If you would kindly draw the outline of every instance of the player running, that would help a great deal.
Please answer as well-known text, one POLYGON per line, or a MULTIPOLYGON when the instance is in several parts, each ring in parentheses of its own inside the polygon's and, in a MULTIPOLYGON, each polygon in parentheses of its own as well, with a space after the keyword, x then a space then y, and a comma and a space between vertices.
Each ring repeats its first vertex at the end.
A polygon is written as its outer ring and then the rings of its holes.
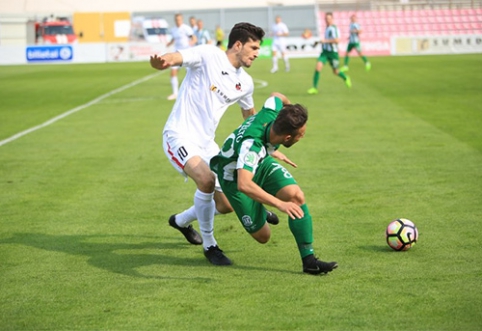
POLYGON ((321 71, 326 63, 329 62, 334 74, 338 76, 344 80, 347 87, 351 88, 352 85, 350 77, 339 70, 339 56, 338 52, 339 30, 333 22, 333 14, 330 12, 326 12, 325 17, 326 27, 324 39, 320 40, 322 44, 322 51, 318 57, 313 78, 313 86, 308 90, 308 94, 318 94, 318 84, 321 71))
POLYGON ((278 51, 284 61, 285 71, 289 73, 290 67, 289 59, 286 54, 286 37, 290 34, 287 25, 282 21, 280 16, 276 16, 275 20, 275 24, 273 24, 272 29, 273 40, 272 47, 272 68, 270 72, 274 73, 278 71, 278 51))
POLYGON ((289 148, 299 141, 305 134, 308 115, 307 110, 299 104, 292 105, 284 95, 274 93, 266 102, 259 113, 250 117, 226 139, 219 154, 211 159, 210 164, 211 169, 216 172, 221 186, 245 230, 256 240, 261 243, 268 243, 271 233, 270 227, 266 222, 266 211, 263 204, 272 206, 287 214, 289 227, 295 239, 302 260, 303 272, 311 274, 327 273, 338 267, 337 262, 324 262, 315 258, 313 245, 312 218, 310 214, 302 191, 289 171, 276 161, 275 157, 295 167, 297 166, 277 149, 282 145, 289 148))
POLYGON ((368 60, 363 54, 361 49, 360 38, 360 33, 362 32, 360 24, 357 21, 356 15, 354 13, 350 18, 351 22, 349 28, 350 33, 349 37, 349 41, 346 52, 344 60, 344 66, 339 70, 344 72, 349 70, 349 54, 354 48, 358 54, 364 62, 366 71, 369 71, 371 68, 371 64, 368 60))

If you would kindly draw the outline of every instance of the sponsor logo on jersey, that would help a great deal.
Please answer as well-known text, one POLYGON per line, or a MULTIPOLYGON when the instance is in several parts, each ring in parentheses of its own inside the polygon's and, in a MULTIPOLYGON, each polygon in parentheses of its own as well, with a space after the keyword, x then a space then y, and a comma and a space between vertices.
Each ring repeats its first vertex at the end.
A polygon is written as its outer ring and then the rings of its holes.
POLYGON ((241 83, 238 83, 235 85, 236 89, 236 90, 240 91, 241 89, 241 83))
POLYGON ((245 165, 246 165, 250 167, 254 167, 257 163, 258 159, 258 156, 256 152, 250 151, 245 155, 244 160, 245 165))
POLYGON ((232 102, 232 99, 229 97, 222 91, 216 86, 215 85, 211 85, 210 90, 215 93, 219 95, 224 101, 224 102, 228 103, 232 102))
POLYGON ((221 74, 224 75, 229 75, 228 72, 224 71, 221 71, 221 74))

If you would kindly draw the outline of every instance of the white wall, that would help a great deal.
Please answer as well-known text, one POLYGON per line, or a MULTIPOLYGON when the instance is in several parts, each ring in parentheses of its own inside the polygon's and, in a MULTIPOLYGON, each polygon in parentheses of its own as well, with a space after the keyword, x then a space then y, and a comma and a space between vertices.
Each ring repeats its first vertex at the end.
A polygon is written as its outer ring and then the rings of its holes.
POLYGON ((280 5, 290 6, 299 5, 307 5, 314 4, 316 0, 209 0, 179 0, 175 1, 165 0, 143 0, 139 1, 129 0, 0 0, 0 14, 48 14, 53 13, 57 15, 64 13, 83 12, 109 12, 130 11, 177 11, 199 9, 257 7, 262 7, 280 5))

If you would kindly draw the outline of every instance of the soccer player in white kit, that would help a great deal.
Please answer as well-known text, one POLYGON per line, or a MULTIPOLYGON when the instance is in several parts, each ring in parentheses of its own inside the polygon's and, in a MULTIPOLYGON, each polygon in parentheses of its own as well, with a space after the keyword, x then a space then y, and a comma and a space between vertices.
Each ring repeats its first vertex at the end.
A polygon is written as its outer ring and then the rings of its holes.
MULTIPOLYGON (((175 51, 186 49, 196 44, 197 42, 196 36, 194 32, 191 27, 183 23, 183 18, 182 14, 177 13, 179 14, 175 14, 175 22, 176 26, 171 29, 171 33, 172 37, 171 41, 167 45, 168 47, 174 44, 175 51)), ((179 87, 178 76, 177 78, 179 66, 171 66, 171 77, 170 79, 173 93, 167 97, 168 100, 174 100, 177 98, 179 87)))
POLYGON ((211 263, 217 265, 229 265, 233 263, 224 255, 213 235, 215 213, 227 213, 232 211, 232 207, 222 193, 214 175, 209 168, 209 160, 220 151, 215 141, 215 131, 224 113, 230 105, 236 103, 240 105, 244 120, 255 113, 254 103, 252 95, 254 88, 253 79, 242 67, 249 67, 258 56, 264 32, 261 28, 248 23, 237 23, 230 32, 227 52, 213 45, 201 45, 158 56, 151 56, 150 63, 153 68, 163 70, 173 66, 183 66, 189 68, 180 88, 178 97, 163 130, 163 146, 167 157, 178 172, 193 179, 197 187, 194 197, 194 206, 179 214, 170 216, 169 224, 183 233, 187 240, 194 244, 203 244, 204 254, 211 263), (202 240, 190 224, 196 218, 199 222, 202 240))
POLYGON ((272 66, 271 73, 274 73, 278 71, 278 52, 280 53, 285 65, 285 71, 289 73, 290 67, 289 60, 286 54, 286 36, 288 36, 289 32, 287 25, 282 21, 280 16, 276 16, 275 20, 275 24, 273 24, 272 29, 273 40, 272 47, 272 61, 273 65, 272 66))

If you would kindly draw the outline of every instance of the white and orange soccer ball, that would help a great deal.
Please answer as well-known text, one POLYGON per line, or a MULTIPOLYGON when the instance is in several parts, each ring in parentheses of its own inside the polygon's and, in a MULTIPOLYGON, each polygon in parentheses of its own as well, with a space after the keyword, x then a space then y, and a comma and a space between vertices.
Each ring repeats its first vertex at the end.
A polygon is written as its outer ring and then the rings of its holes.
POLYGON ((389 246, 393 249, 397 251, 405 251, 409 249, 414 246, 418 239, 418 230, 414 223, 407 219, 400 218, 394 220, 387 226, 386 233, 386 240, 389 246))

